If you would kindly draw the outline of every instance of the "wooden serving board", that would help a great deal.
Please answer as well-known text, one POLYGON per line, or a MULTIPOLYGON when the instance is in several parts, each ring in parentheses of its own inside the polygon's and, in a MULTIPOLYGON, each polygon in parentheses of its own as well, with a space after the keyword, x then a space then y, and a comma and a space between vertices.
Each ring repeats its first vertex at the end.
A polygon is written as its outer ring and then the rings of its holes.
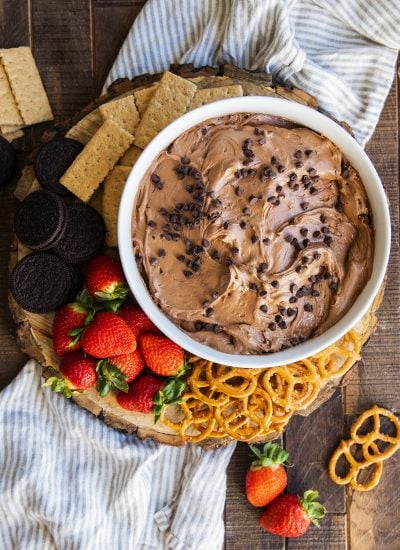
MULTIPOLYGON (((171 66, 171 71, 185 78, 191 79, 200 88, 224 86, 234 84, 240 84, 245 95, 260 95, 285 98, 318 109, 318 104, 315 98, 301 90, 273 86, 270 75, 263 73, 253 73, 228 65, 223 66, 218 69, 207 67, 196 69, 191 65, 171 66)), ((90 411, 112 427, 136 434, 141 438, 149 438, 172 445, 184 445, 182 438, 161 422, 154 424, 153 416, 126 411, 119 407, 113 393, 102 399, 94 388, 80 393, 74 392, 72 399, 80 406, 90 411)), ((56 375, 60 360, 54 353, 52 343, 52 313, 39 315, 25 312, 9 294, 9 304, 16 325, 19 345, 23 351, 43 365, 43 374, 45 378, 56 375)), ((97 99, 65 123, 55 125, 44 133, 39 142, 38 147, 53 138, 67 135, 86 143, 101 124, 101 118, 97 109, 100 105, 137 90, 149 87, 161 78, 161 74, 140 76, 132 80, 122 79, 112 84, 107 94, 97 99)), ((38 149, 35 149, 24 168, 15 193, 19 200, 38 187, 34 174, 32 163, 38 149)), ((377 323, 375 312, 379 305, 383 294, 383 287, 370 310, 357 327, 363 343, 367 342, 377 323)), ((343 381, 339 378, 323 386, 316 400, 307 408, 296 413, 305 416, 314 411, 333 394, 336 387, 343 381)), ((17 261, 30 251, 16 241, 10 259, 10 270, 17 261)), ((202 445, 209 448, 229 443, 231 438, 225 438, 218 440, 205 440, 202 445)), ((99 195, 97 192, 90 203, 99 209, 99 195)), ((345 123, 341 123, 347 130, 352 131, 345 123)), ((115 253, 115 249, 109 249, 107 253, 115 253)))

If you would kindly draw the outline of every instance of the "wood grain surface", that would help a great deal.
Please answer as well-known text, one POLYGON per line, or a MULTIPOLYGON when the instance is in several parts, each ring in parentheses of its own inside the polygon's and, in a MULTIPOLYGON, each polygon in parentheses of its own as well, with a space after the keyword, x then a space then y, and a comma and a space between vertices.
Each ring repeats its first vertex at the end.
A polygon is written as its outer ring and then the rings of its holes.
MULTIPOLYGON (((398 86, 395 81, 387 100, 379 124, 367 150, 383 181, 389 196, 392 215, 393 242, 388 285, 379 315, 380 324, 368 347, 363 351, 363 361, 348 375, 345 387, 336 393, 333 398, 307 418, 298 417, 292 421, 283 441, 291 454, 293 468, 289 469, 289 491, 299 491, 309 487, 318 488, 328 509, 328 515, 318 530, 314 528, 303 538, 287 540, 267 535, 258 528, 257 520, 260 512, 247 504, 244 494, 244 475, 250 461, 247 446, 238 445, 228 471, 228 488, 225 512, 226 536, 225 549, 354 550, 398 550, 400 537, 399 496, 400 453, 386 463, 381 481, 376 489, 368 493, 352 493, 332 484, 326 475, 326 460, 339 438, 347 434, 349 423, 359 412, 375 402, 399 412, 400 379, 399 372, 400 326, 399 216, 398 86)), ((145 1, 132 0, 0 0, 0 48, 31 44, 57 121, 67 117, 95 98, 131 23, 145 1)), ((5 386, 25 363, 25 357, 17 348, 11 318, 6 304, 8 255, 11 242, 11 225, 16 202, 12 195, 13 183, 0 190, 0 387, 5 386)), ((36 136, 45 129, 45 124, 26 132, 26 137, 15 144, 22 154, 31 148, 36 136)))

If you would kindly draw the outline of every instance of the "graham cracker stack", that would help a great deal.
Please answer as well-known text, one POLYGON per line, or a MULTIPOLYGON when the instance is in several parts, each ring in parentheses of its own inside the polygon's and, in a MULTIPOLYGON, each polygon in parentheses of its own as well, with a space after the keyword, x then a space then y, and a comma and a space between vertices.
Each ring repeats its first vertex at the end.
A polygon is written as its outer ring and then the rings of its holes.
POLYGON ((133 95, 130 95, 114 101, 104 104, 99 107, 99 110, 104 120, 110 119, 112 120, 125 130, 133 134, 139 122, 140 117, 135 103, 135 99, 133 95))

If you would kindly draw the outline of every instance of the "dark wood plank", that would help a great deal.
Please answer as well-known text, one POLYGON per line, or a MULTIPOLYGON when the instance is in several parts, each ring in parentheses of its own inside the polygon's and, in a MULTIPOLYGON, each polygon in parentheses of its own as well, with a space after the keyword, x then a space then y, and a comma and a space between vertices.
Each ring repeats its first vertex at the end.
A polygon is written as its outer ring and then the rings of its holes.
POLYGON ((128 32, 131 27, 133 22, 143 5, 145 4, 145 0, 131 2, 95 2, 93 13, 94 37, 94 86, 95 94, 99 95, 108 73, 128 32), (112 41, 104 38, 109 36, 112 36, 112 41))
POLYGON ((351 371, 345 390, 344 398, 346 414, 358 414, 374 402, 400 411, 399 397, 400 392, 399 361, 400 337, 400 280, 399 267, 400 263, 399 244, 399 198, 398 175, 399 163, 398 159, 397 98, 397 86, 396 81, 388 97, 373 138, 367 147, 367 151, 378 171, 386 188, 390 203, 392 222, 392 243, 391 256, 388 271, 388 282, 382 305, 378 313, 379 325, 368 346, 364 348, 362 355, 363 361, 351 371))
MULTIPOLYGON (((299 538, 287 539, 286 550, 345 550, 346 546, 346 525, 345 516, 340 514, 328 514, 321 522, 320 526, 316 527, 312 525, 306 534, 299 538)), ((375 550, 379 548, 384 548, 376 546, 375 550)))
POLYGON ((65 0, 61 3, 57 0, 35 0, 32 11, 32 37, 33 52, 41 75, 56 119, 67 118, 93 99, 92 33, 90 0, 65 0))
POLYGON ((146 0, 94 0, 94 6, 107 7, 111 6, 112 7, 116 7, 133 6, 141 8, 143 4, 144 4, 146 0))
POLYGON ((258 524, 258 520, 263 510, 250 505, 247 500, 245 492, 245 476, 252 459, 247 445, 239 443, 228 467, 227 488, 227 492, 225 510, 225 546, 226 550, 242 550, 246 549, 257 550, 284 550, 285 546, 285 539, 266 533, 258 524))
POLYGON ((345 493, 343 487, 333 484, 330 479, 327 472, 327 464, 332 453, 336 447, 338 441, 343 435, 343 408, 341 392, 339 388, 333 396, 313 413, 306 417, 296 416, 291 419, 284 436, 285 448, 289 453, 289 461, 292 467, 288 468, 288 491, 302 495, 306 489, 317 489, 320 494, 320 500, 326 507, 329 512, 340 513, 344 514, 346 510, 345 505, 345 493))
POLYGON ((29 22, 30 0, 0 0, 0 48, 9 48, 21 46, 30 46, 30 26, 29 22))

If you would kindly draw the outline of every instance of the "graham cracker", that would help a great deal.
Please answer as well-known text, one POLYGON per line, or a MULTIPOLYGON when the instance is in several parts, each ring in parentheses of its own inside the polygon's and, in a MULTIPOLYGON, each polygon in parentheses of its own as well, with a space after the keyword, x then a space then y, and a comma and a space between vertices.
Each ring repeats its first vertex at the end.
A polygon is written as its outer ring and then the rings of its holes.
MULTIPOLYGON (((4 67, 0 64, 0 128, 4 125, 12 125, 21 127, 23 125, 23 121, 17 107, 6 73, 4 67)), ((3 130, 2 128, 2 133, 6 133, 3 130)))
POLYGON ((120 99, 106 103, 100 106, 99 110, 104 120, 110 119, 117 123, 123 129, 133 134, 140 120, 139 114, 135 103, 135 99, 133 95, 129 95, 120 99))
POLYGON ((146 109, 151 98, 154 94, 160 83, 157 82, 148 87, 134 92, 134 96, 137 108, 139 112, 140 116, 142 116, 146 109))
POLYGON ((85 145, 87 144, 96 132, 102 125, 104 121, 99 111, 99 109, 95 109, 83 118, 76 124, 67 132, 66 137, 76 140, 85 145))
POLYGON ((129 166, 115 166, 106 178, 104 184, 102 211, 103 218, 106 226, 106 246, 114 247, 118 245, 117 233, 117 227, 118 211, 122 192, 131 169, 129 166))
POLYGON ((50 105, 39 74, 36 64, 29 47, 18 47, 20 48, 4 49, 0 49, 0 58, 4 68, 16 103, 23 120, 26 125, 34 124, 50 120, 54 120, 50 105))
POLYGON ((139 147, 143 148, 167 125, 186 112, 197 89, 196 85, 170 72, 165 72, 161 78, 159 86, 150 100, 147 108, 143 115, 142 119, 137 128, 135 136, 135 144, 139 147))
POLYGON ((133 136, 121 128, 112 120, 107 119, 94 135, 83 150, 77 157, 60 180, 63 185, 83 201, 87 202, 117 162, 122 155, 133 141, 133 136))
POLYGON ((22 170, 21 175, 17 183, 16 187, 14 191, 14 195, 20 202, 29 194, 29 190, 32 184, 35 179, 35 173, 33 165, 25 165, 22 170))
POLYGON ((190 107, 193 109, 209 103, 215 102, 215 101, 232 97, 237 97, 243 95, 243 91, 242 86, 238 85, 231 85, 233 86, 218 87, 212 88, 198 89, 193 99, 190 107))
POLYGON ((103 186, 101 184, 100 186, 94 193, 90 199, 88 203, 91 207, 98 211, 99 214, 102 215, 103 190, 103 186))
POLYGON ((120 165, 132 167, 142 152, 142 149, 134 145, 131 145, 121 158, 118 163, 120 165))
POLYGON ((7 128, 12 128, 10 127, 4 126, 6 127, 0 127, 0 135, 10 142, 10 143, 24 135, 24 132, 16 127, 18 129, 16 129, 12 131, 8 131, 7 128))

